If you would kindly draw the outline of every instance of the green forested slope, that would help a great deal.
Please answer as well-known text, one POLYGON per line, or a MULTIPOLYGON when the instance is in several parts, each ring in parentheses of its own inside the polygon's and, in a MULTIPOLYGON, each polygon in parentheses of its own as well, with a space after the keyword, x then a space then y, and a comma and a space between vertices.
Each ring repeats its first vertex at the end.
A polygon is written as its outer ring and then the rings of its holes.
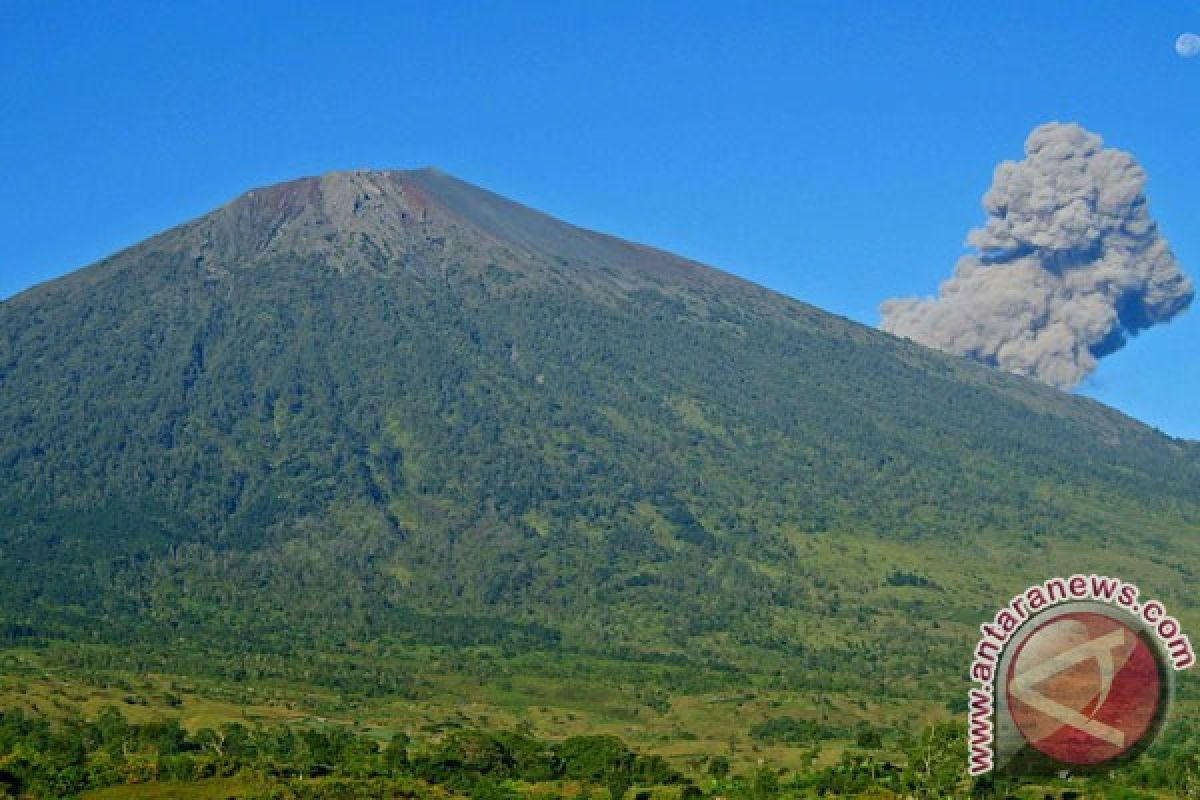
POLYGON ((186 671, 211 668, 214 648, 259 675, 286 673, 296 652, 321 654, 306 677, 379 691, 403 691, 406 678, 380 665, 411 644, 485 645, 776 674, 780 681, 942 698, 957 690, 972 630, 994 605, 1047 573, 1097 569, 1141 582, 1199 624, 1190 594, 1200 528, 1200 463, 1195 444, 1170 439, 1098 404, 899 341, 686 260, 571 227, 435 172, 335 174, 255 191, 201 219, 0 304, 0 611, 10 642, 92 641, 98 658, 186 671))

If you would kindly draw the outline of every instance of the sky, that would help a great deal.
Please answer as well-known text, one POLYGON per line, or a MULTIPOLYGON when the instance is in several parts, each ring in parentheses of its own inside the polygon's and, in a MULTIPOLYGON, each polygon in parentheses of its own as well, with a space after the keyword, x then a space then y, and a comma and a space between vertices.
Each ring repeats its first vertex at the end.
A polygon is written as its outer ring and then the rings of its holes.
MULTIPOLYGON (((879 324, 878 304, 888 297, 933 294, 965 251, 965 233, 985 219, 979 203, 998 161, 1018 158, 1032 127, 1048 121, 1077 122, 1137 157, 1148 171, 1151 211, 1189 274, 1200 279, 1200 146, 1200 58, 1182 59, 1172 47, 1180 33, 1200 30, 1200 0, 1088 0, 973 2, 600 2, 122 3, 0 1, 0 298, 63 274, 222 204, 249 188, 338 169, 434 166, 566 220, 686 255, 865 324, 879 324)), ((1176 436, 1200 439, 1200 312, 1199 308, 1130 342, 1078 390, 1176 436)))

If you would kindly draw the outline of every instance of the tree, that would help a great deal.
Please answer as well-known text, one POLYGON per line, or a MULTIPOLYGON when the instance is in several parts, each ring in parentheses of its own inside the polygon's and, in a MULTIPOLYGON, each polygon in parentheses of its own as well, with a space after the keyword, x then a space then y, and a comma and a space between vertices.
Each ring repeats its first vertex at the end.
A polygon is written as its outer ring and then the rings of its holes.
POLYGON ((409 736, 402 732, 397 732, 392 737, 388 747, 383 752, 383 762, 385 769, 393 775, 402 773, 407 771, 410 765, 407 749, 411 741, 409 736))
POLYGON ((587 735, 571 737, 562 742, 557 749, 558 756, 562 759, 565 775, 569 778, 584 780, 606 780, 608 775, 625 763, 631 762, 626 768, 631 771, 632 754, 619 738, 609 735, 587 735))
POLYGON ((858 747, 866 749, 878 749, 882 747, 882 736, 880 732, 873 729, 865 728, 857 732, 856 739, 856 743, 858 747))
POLYGON ((622 800, 633 785, 632 763, 624 763, 611 768, 604 778, 604 784, 608 791, 611 800, 622 800))
POLYGON ((966 727, 960 722, 950 722, 927 727, 909 749, 907 767, 904 774, 906 784, 913 789, 919 797, 944 798, 966 785, 966 727))

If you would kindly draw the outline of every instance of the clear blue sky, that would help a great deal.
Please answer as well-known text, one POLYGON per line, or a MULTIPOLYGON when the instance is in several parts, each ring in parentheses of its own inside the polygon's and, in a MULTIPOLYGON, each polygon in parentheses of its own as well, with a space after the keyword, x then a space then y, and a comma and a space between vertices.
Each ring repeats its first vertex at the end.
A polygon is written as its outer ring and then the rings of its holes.
MULTIPOLYGON (((1198 0, 1031 2, 687 2, 85 3, 0 0, 0 298, 78 267, 221 204, 247 188, 336 168, 435 166, 571 221, 683 253, 862 322, 877 324, 877 303, 888 296, 933 293, 961 253, 964 233, 983 219, 979 201, 998 159, 1019 157, 1027 131, 1042 121, 1077 121, 1139 157, 1149 172, 1151 208, 1190 274, 1200 277, 1200 102, 1200 59, 1182 60, 1172 48, 1178 33, 1200 29, 1198 0)), ((1152 329, 1105 363, 1083 391, 1176 435, 1200 438, 1200 319, 1199 308, 1167 327, 1152 329)))

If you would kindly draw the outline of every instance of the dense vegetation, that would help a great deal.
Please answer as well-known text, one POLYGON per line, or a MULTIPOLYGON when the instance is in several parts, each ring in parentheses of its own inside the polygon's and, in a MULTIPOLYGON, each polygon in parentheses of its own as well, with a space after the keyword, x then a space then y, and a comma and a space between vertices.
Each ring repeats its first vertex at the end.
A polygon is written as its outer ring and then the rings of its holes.
MULTIPOLYGON (((454 730, 418 741, 401 732, 384 741, 337 726, 303 728, 250 726, 235 723, 189 732, 173 722, 132 723, 110 706, 91 719, 73 718, 57 724, 16 711, 0 712, 0 797, 71 798, 92 790, 117 787, 128 796, 172 796, 153 793, 155 784, 180 793, 191 784, 195 797, 224 796, 233 786, 243 799, 444 797, 448 794, 479 800, 516 800, 526 793, 541 797, 668 798, 686 800, 720 797, 749 800, 835 796, 997 797, 1023 789, 963 778, 964 732, 959 724, 939 725, 897 742, 899 757, 888 756, 878 737, 844 753, 836 763, 793 771, 764 764, 736 773, 722 755, 694 761, 685 775, 659 757, 639 754, 613 735, 584 735, 550 743, 520 731, 454 730)), ((1142 763, 1087 782, 1064 783, 1063 796, 1154 798, 1159 790, 1189 796, 1200 787, 1200 758, 1195 727, 1186 726, 1142 763)), ((1041 788, 1043 796, 1060 797, 1041 788)))
POLYGON ((516 794, 502 783, 517 780, 533 782, 578 781, 608 788, 611 797, 622 798, 632 785, 672 785, 685 783, 683 777, 659 757, 636 755, 614 736, 581 736, 550 744, 518 732, 454 731, 423 747, 412 748, 408 735, 399 732, 386 744, 335 725, 324 729, 261 728, 234 723, 189 734, 176 722, 131 723, 110 706, 92 720, 74 719, 58 725, 14 711, 0 713, 0 790, 54 797, 73 795, 87 789, 155 781, 196 781, 251 772, 263 782, 287 784, 290 780, 334 776, 368 784, 379 779, 413 778, 475 797, 513 798, 516 794))
MULTIPOLYGON (((359 698, 442 699, 447 674, 498 688, 528 675, 567 687, 609 682, 661 709, 675 698, 738 686, 869 699, 856 712, 838 704, 821 724, 848 725, 895 700, 927 710, 958 702, 974 627, 1011 594, 1052 572, 1105 571, 1144 584, 1187 623, 1200 624, 1193 592, 1200 526, 1200 457, 1195 444, 1174 441, 1096 404, 899 341, 682 260, 568 227, 435 173, 336 176, 264 189, 92 267, 0 303, 0 640, 62 670, 203 675, 231 684, 307 685, 359 698)), ((809 721, 759 732, 775 744, 806 738, 809 721)))

